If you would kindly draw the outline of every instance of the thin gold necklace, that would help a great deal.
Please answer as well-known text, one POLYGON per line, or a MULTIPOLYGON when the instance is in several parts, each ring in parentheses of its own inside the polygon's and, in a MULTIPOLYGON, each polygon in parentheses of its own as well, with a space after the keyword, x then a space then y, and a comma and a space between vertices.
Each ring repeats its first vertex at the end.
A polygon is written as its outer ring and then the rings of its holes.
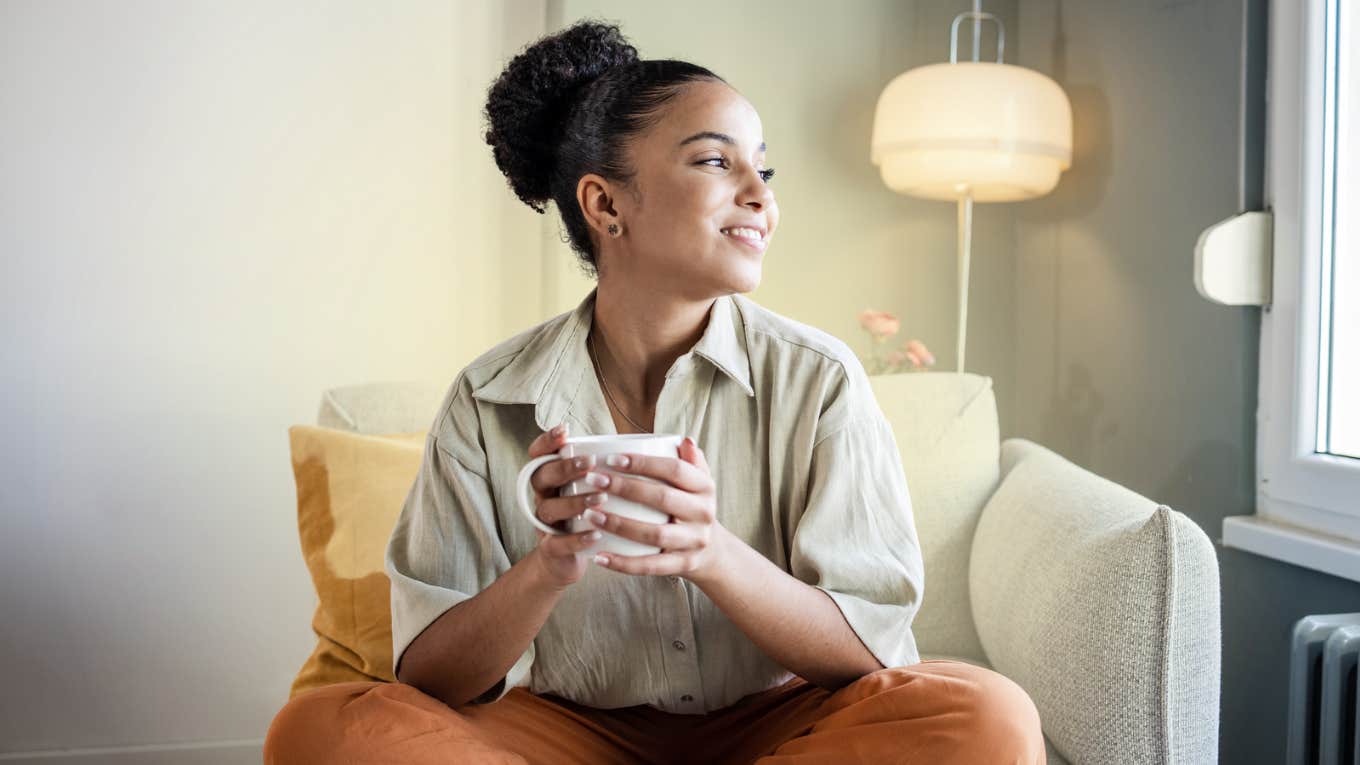
POLYGON ((594 339, 595 335, 592 329, 590 336, 592 352, 592 360, 604 390, 609 400, 628 422, 640 430, 646 433, 651 433, 652 431, 640 425, 629 416, 613 397, 606 382, 598 361, 598 351, 594 339))

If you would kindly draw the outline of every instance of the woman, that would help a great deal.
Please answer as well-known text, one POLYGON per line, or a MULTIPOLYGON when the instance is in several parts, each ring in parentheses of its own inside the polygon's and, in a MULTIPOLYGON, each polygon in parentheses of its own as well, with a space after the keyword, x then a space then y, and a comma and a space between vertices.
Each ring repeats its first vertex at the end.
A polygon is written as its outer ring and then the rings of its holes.
POLYGON ((743 296, 760 282, 763 255, 779 223, 759 117, 750 103, 710 70, 677 60, 642 61, 613 25, 582 23, 534 43, 510 62, 489 93, 487 141, 515 193, 540 214, 554 202, 573 248, 598 285, 579 307, 503 342, 467 366, 450 388, 427 439, 425 459, 388 545, 386 570, 391 579, 395 683, 343 683, 300 694, 276 717, 265 746, 268 762, 803 762, 1039 763, 1045 757, 1037 712, 1023 690, 1000 674, 956 661, 921 661, 910 629, 924 590, 923 565, 897 446, 855 355, 833 336, 765 310, 743 296), (587 457, 549 462, 532 476, 540 519, 553 524, 582 514, 601 529, 662 549, 656 556, 581 556, 600 531, 546 536, 515 511, 514 478, 526 459, 559 450, 569 433, 690 433, 676 458, 640 458, 606 468, 587 457), (661 508, 675 519, 659 526, 610 515, 611 495, 661 508), (559 498, 560 487, 585 477, 598 491, 559 498))

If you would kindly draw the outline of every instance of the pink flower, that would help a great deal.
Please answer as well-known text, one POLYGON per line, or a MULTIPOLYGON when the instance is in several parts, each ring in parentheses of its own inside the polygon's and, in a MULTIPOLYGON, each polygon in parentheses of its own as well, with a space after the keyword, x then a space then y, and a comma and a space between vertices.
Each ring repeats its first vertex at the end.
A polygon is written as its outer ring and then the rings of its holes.
POLYGON ((928 366, 933 364, 935 360, 924 344, 914 339, 905 344, 904 349, 915 365, 918 366, 924 365, 928 366))
POLYGON ((898 332, 900 328, 899 320, 893 315, 886 312, 874 311, 866 309, 858 315, 861 326, 876 338, 892 336, 898 332))

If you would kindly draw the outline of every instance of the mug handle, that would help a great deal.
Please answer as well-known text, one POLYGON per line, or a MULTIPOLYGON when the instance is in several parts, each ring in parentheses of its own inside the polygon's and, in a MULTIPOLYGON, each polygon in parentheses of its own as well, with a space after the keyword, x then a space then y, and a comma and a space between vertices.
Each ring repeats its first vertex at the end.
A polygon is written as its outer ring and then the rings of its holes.
POLYGON ((569 533, 551 526, 543 522, 537 517, 530 480, 532 475, 537 468, 548 462, 562 458, 558 453, 550 453, 533 459, 523 467, 518 476, 516 487, 516 496, 520 507, 535 527, 546 533, 553 535, 565 535, 569 533))

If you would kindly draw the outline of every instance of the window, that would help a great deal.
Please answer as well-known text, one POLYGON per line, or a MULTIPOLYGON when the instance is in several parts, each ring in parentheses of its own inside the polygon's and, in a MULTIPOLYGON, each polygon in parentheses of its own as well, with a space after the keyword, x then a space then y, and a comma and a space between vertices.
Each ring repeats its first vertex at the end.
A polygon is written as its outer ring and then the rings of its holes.
POLYGON ((1223 544, 1360 581, 1360 251, 1360 79, 1355 52, 1360 40, 1355 4, 1338 0, 1274 0, 1270 7, 1266 195, 1274 215, 1272 305, 1262 311, 1257 440, 1257 506, 1255 515, 1225 518, 1223 544))
POLYGON ((1324 86, 1324 125, 1330 125, 1324 159, 1324 214, 1328 219, 1323 226, 1324 235, 1331 234, 1322 247, 1321 315, 1327 320, 1321 335, 1325 346, 1320 358, 1321 367, 1319 399, 1326 403, 1320 410, 1317 451, 1360 459, 1360 252, 1360 232, 1357 228, 1356 213, 1360 211, 1360 148, 1355 137, 1360 129, 1360 91, 1354 46, 1360 41, 1354 5, 1338 16, 1340 0, 1331 0, 1328 11, 1335 34, 1328 33, 1327 61, 1324 68, 1330 79, 1324 86))

